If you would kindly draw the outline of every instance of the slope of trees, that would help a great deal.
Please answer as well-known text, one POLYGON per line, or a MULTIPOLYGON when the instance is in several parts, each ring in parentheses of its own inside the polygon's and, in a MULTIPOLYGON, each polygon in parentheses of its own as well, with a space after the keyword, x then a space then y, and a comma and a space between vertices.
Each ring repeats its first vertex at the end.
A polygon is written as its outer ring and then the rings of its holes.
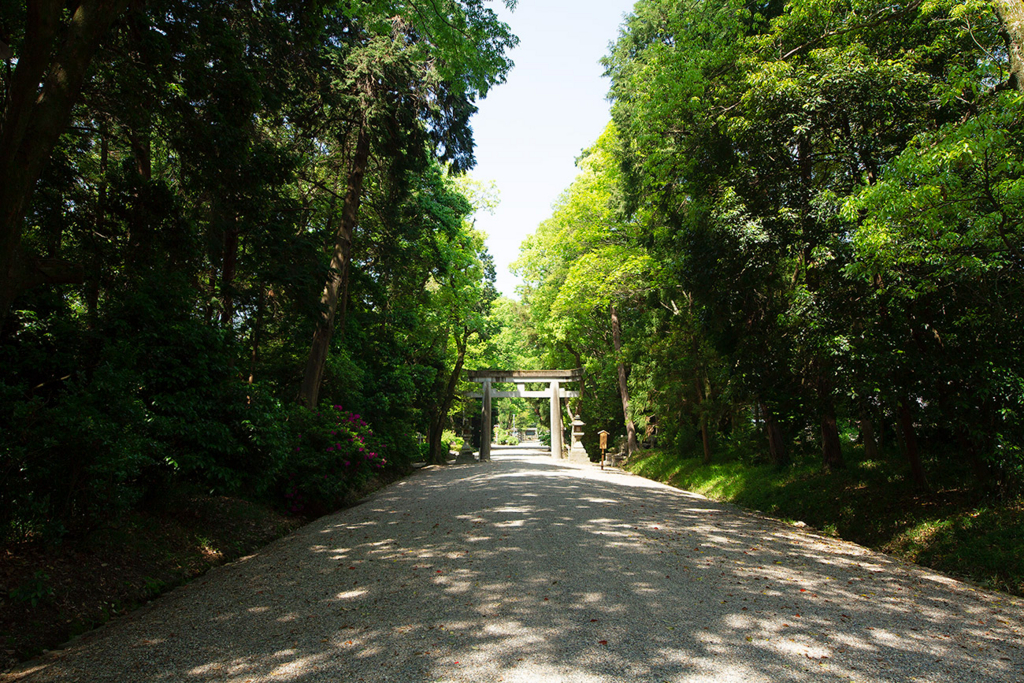
POLYGON ((613 104, 613 125, 580 162, 580 175, 556 206, 554 214, 522 247, 523 296, 553 360, 580 363, 601 380, 583 401, 584 420, 622 436, 632 451, 632 432, 683 457, 742 457, 781 465, 814 456, 826 472, 843 469, 849 457, 901 459, 911 484, 924 490, 937 473, 1001 495, 1016 496, 1024 479, 1024 401, 1022 253, 1024 246, 1024 98, 1020 78, 1020 0, 905 2, 795 0, 753 4, 740 0, 639 0, 605 61, 613 104), (601 395, 618 382, 622 407, 601 395))
POLYGON ((427 434, 452 401, 444 389, 456 363, 445 346, 479 328, 479 308, 493 297, 482 239, 467 221, 474 209, 456 175, 474 165, 470 118, 477 100, 505 78, 516 39, 481 0, 262 2, 56 2, 3 3, 0 24, 3 97, 0 128, 0 535, 7 539, 85 531, 183 482, 210 490, 275 498, 306 514, 331 508, 368 477, 417 457, 416 432, 427 434))

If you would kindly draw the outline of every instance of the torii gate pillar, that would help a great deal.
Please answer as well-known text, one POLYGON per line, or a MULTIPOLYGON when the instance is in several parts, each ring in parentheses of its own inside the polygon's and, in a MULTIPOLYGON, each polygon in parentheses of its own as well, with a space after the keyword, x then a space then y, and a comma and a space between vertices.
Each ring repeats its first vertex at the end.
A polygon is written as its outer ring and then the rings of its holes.
POLYGON ((490 460, 490 456, 492 432, 491 379, 483 380, 482 394, 483 394, 482 402, 483 406, 482 411, 481 440, 479 451, 479 460, 482 462, 490 460))
POLYGON ((562 416, 562 411, 560 391, 560 383, 557 381, 550 381, 551 396, 550 407, 550 424, 551 434, 550 453, 552 458, 556 459, 560 459, 562 455, 562 439, 563 435, 562 416))

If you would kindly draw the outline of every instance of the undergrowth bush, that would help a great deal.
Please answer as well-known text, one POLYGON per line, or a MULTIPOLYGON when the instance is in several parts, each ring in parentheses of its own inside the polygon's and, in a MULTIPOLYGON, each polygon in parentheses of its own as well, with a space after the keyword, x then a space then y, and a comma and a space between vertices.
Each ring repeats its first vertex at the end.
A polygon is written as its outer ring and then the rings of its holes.
POLYGON ((108 304, 93 328, 61 329, 57 315, 28 315, 15 334, 0 340, 0 544, 33 540, 59 542, 70 534, 80 536, 121 520, 127 513, 166 505, 177 489, 281 502, 290 510, 307 516, 332 511, 350 501, 385 464, 400 470, 418 451, 411 426, 417 414, 381 391, 346 389, 354 406, 374 414, 378 437, 362 417, 340 410, 338 400, 319 411, 309 411, 281 398, 289 391, 269 375, 262 381, 248 381, 237 369, 241 348, 231 331, 207 324, 163 289, 126 289, 108 304))
MULTIPOLYGON (((90 529, 105 520, 116 519, 137 504, 146 494, 147 477, 162 459, 162 449, 140 425, 146 425, 152 416, 132 389, 130 372, 106 364, 97 369, 90 381, 83 377, 69 378, 62 394, 56 400, 4 401, 2 418, 11 426, 0 435, 0 540, 19 540, 34 536, 56 541, 69 532, 90 529)), ((6 386, 5 397, 18 394, 17 387, 6 386)))
POLYGON ((500 426, 496 426, 494 431, 493 440, 496 443, 502 445, 510 445, 514 446, 519 444, 519 439, 509 431, 500 426))
POLYGON ((318 515, 333 511, 351 501, 372 476, 380 474, 388 462, 379 450, 379 442, 370 426, 360 415, 346 411, 339 405, 326 405, 316 410, 299 409, 292 417, 293 444, 280 469, 278 488, 290 512, 297 514, 318 515))

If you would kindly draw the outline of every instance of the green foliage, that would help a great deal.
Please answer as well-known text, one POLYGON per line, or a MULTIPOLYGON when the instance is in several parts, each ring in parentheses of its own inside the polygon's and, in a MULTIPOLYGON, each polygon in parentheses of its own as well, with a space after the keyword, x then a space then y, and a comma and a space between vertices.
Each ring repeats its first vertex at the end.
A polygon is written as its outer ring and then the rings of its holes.
MULTIPOLYGON (((571 410, 582 415, 595 434, 600 427, 617 434, 626 430, 622 404, 615 392, 619 365, 628 374, 638 348, 643 346, 644 312, 638 304, 657 287, 660 265, 652 259, 641 238, 641 223, 623 211, 623 176, 616 159, 622 143, 615 125, 609 125, 594 145, 578 159, 579 175, 556 203, 552 217, 546 221, 521 246, 521 256, 513 265, 527 284, 521 291, 528 319, 513 320, 522 335, 529 334, 542 366, 584 368, 583 398, 571 410), (611 320, 613 308, 620 319, 621 348, 616 349, 611 320)), ((629 420, 642 419, 647 406, 633 400, 629 420)))
MULTIPOLYGON (((998 17, 988 2, 839 3, 799 0, 762 6, 758 15, 739 5, 681 0, 639 1, 606 60, 619 143, 611 149, 622 174, 607 176, 626 211, 618 220, 640 226, 626 244, 645 248, 655 287, 636 321, 650 340, 644 351, 627 344, 633 371, 630 382, 639 422, 653 412, 662 436, 685 454, 699 446, 722 451, 744 413, 778 426, 771 455, 782 463, 800 433, 819 433, 825 467, 842 466, 835 425, 845 416, 892 423, 903 409, 913 413, 896 435, 927 447, 955 440, 974 462, 978 481, 1011 495, 1018 483, 1020 431, 1007 440, 1020 405, 1014 397, 1019 374, 1019 214, 1021 97, 1003 81, 1007 72, 998 17)), ((546 300, 580 301, 579 287, 566 285, 534 302, 554 314, 554 330, 575 320, 568 307, 547 309, 546 300)), ((549 278, 563 255, 538 256, 534 279, 549 278)), ((630 259, 594 251, 594 260, 619 267, 630 259)), ((529 255, 550 228, 544 224, 523 252, 529 255)), ((596 265, 576 281, 593 282, 596 265)))
POLYGON ((33 577, 9 592, 9 597, 16 602, 29 603, 34 609, 41 603, 50 601, 53 597, 54 593, 54 588, 47 583, 50 581, 50 576, 40 569, 34 573, 33 577))
POLYGON ((74 528, 93 525, 100 519, 115 518, 140 500, 146 492, 147 476, 160 463, 160 451, 144 431, 138 430, 151 416, 133 390, 131 373, 105 364, 97 369, 91 382, 71 380, 60 403, 48 405, 39 400, 30 402, 12 401, 3 406, 13 428, 5 431, 0 445, 6 476, 0 497, 7 526, 3 531, 6 538, 22 538, 38 533, 53 541, 74 528))
POLYGON ((524 279, 522 315, 507 318, 544 365, 584 367, 587 381, 581 408, 590 435, 605 428, 615 440, 623 434, 622 400, 613 390, 623 369, 639 440, 653 448, 634 464, 639 471, 698 491, 818 525, 842 536, 882 546, 903 534, 934 539, 918 554, 961 558, 934 562, 974 576, 1007 570, 995 584, 1019 590, 1019 567, 995 550, 1001 524, 1019 529, 1011 514, 1024 486, 1023 320, 1024 100, 1004 38, 1016 35, 992 3, 981 1, 908 2, 793 0, 758 5, 704 0, 639 0, 604 63, 611 81, 612 125, 579 161, 580 174, 522 248, 517 267, 524 279), (931 518, 921 497, 956 489, 969 503, 944 502, 945 517, 931 518), (608 310, 615 303, 620 310, 622 346, 609 339, 608 310), (983 542, 969 541, 970 515, 986 520, 983 542), (973 507, 985 500, 1002 500, 999 515, 973 507))
POLYGON ((498 426, 494 428, 492 436, 493 441, 501 445, 510 445, 514 446, 519 444, 519 441, 517 437, 501 426, 498 426))
MULTIPOLYGON (((469 219, 472 210, 494 205, 493 192, 455 176, 473 165, 471 116, 477 98, 505 79, 516 38, 492 10, 477 0, 399 3, 383 0, 336 3, 189 3, 161 0, 133 5, 114 26, 93 61, 83 95, 30 200, 19 246, 27 257, 76 263, 85 273, 77 284, 37 286, 20 293, 0 334, 0 540, 59 539, 115 522, 133 509, 160 505, 175 486, 278 501, 291 492, 290 507, 306 515, 332 510, 382 471, 332 442, 308 446, 337 429, 331 407, 318 421, 293 407, 312 332, 322 319, 324 284, 337 265, 330 262, 361 136, 369 138, 370 149, 341 309, 324 369, 322 398, 367 417, 351 436, 365 440, 393 472, 417 457, 415 434, 448 422, 459 341, 486 333, 485 314, 493 297, 493 265, 469 219)), ((24 7, 8 21, 16 55, 26 48, 24 7)), ((9 87, 10 68, 0 78, 9 87)))
POLYGON ((361 415, 343 410, 341 405, 324 405, 316 411, 300 408, 293 414, 290 426, 293 436, 291 450, 280 466, 276 488, 291 513, 318 516, 335 510, 354 499, 370 478, 380 474, 388 464, 373 431, 361 415))
POLYGON ((442 448, 451 451, 459 451, 462 447, 464 440, 463 438, 458 436, 451 430, 444 430, 441 438, 442 448))
POLYGON ((1024 594, 1024 512, 1019 504, 1005 506, 988 504, 942 516, 936 515, 924 519, 903 531, 886 545, 884 549, 925 565, 938 568, 969 579, 984 586, 1017 594, 1024 594))
POLYGON ((143 580, 145 587, 145 592, 148 597, 156 597, 166 590, 167 582, 159 578, 145 576, 143 580))

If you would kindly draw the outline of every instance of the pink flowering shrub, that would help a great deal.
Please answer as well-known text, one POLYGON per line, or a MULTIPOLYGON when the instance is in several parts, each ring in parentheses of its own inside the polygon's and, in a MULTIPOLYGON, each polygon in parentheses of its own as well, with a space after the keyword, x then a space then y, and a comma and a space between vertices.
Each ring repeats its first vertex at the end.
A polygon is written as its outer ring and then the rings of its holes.
POLYGON ((307 515, 321 515, 335 510, 351 501, 368 479, 384 469, 387 461, 379 451, 372 429, 363 416, 346 411, 339 405, 321 407, 316 411, 302 409, 294 418, 294 438, 279 477, 281 492, 289 512, 307 515))

